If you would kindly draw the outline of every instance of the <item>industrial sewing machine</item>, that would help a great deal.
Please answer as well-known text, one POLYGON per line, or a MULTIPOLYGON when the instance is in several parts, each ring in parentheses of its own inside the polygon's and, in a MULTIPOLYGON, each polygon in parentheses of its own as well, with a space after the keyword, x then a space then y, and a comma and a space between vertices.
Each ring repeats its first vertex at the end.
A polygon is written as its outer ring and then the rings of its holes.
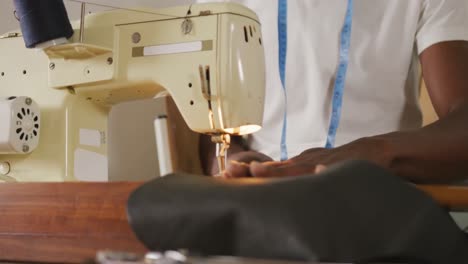
POLYGON ((264 57, 259 20, 254 12, 240 5, 229 3, 219 3, 167 8, 155 10, 119 10, 83 16, 80 21, 73 24, 74 36, 66 41, 62 39, 52 41, 32 49, 26 49, 21 34, 11 33, 3 35, 0 40, 0 176, 3 181, 67 181, 91 178, 108 179, 108 117, 111 107, 122 102, 154 97, 167 91, 173 98, 189 128, 196 132, 210 135, 217 145, 218 161, 223 168, 231 135, 244 135, 260 130, 263 113, 264 87, 264 57))

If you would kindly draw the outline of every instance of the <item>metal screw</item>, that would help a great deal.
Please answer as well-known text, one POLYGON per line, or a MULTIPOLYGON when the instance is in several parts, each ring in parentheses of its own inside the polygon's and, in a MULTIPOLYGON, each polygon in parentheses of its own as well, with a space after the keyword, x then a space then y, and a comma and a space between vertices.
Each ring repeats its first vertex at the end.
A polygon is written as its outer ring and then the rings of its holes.
POLYGON ((28 145, 23 145, 23 148, 22 149, 24 153, 27 153, 29 150, 30 149, 28 145))
POLYGON ((184 20, 181 26, 182 33, 186 35, 191 33, 191 32, 193 29, 193 22, 189 19, 188 18, 184 20))
POLYGON ((26 106, 27 104, 28 106, 32 104, 32 99, 28 97, 25 99, 26 106))
POLYGON ((50 63, 49 65, 49 69, 52 70, 56 69, 55 68, 55 63, 50 63))
POLYGON ((136 44, 140 42, 141 40, 141 34, 137 32, 136 32, 132 34, 132 42, 136 44))
POLYGON ((9 174, 11 170, 11 167, 9 162, 0 162, 0 175, 4 175, 4 176, 9 174))
POLYGON ((114 64, 113 63, 113 59, 114 58, 110 57, 107 59, 107 63, 110 65, 114 64))

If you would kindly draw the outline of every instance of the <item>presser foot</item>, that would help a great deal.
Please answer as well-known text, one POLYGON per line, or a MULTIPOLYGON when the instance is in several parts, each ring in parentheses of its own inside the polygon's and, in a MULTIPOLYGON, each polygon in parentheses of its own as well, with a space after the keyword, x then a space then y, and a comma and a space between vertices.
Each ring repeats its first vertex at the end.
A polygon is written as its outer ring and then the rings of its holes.
POLYGON ((225 171, 227 164, 227 153, 230 146, 230 135, 228 134, 219 134, 217 135, 213 135, 212 138, 212 142, 216 144, 216 156, 218 164, 219 171, 217 175, 214 176, 222 176, 224 171, 225 171))

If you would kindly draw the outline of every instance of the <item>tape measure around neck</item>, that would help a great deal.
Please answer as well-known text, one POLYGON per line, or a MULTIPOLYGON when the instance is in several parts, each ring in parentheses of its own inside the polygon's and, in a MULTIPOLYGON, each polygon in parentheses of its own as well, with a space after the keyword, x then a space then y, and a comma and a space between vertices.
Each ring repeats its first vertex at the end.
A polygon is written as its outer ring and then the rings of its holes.
POLYGON ((336 135, 339 125, 341 117, 343 97, 346 78, 349 61, 349 55, 351 40, 352 23, 353 11, 353 0, 348 0, 348 6, 346 11, 346 15, 344 25, 341 32, 340 40, 339 59, 339 63, 335 80, 333 94, 332 105, 332 109, 329 128, 328 132, 326 145, 325 147, 329 149, 334 147, 335 143, 336 135))
MULTIPOLYGON (((349 54, 351 39, 351 35, 353 11, 353 0, 348 0, 346 14, 344 23, 340 37, 339 62, 334 85, 332 105, 332 111, 330 120, 330 124, 327 136, 326 148, 334 148, 336 136, 340 121, 344 89, 349 61, 349 54)), ((287 40, 287 0, 278 0, 278 31, 279 53, 279 71, 284 95, 285 105, 284 115, 280 148, 281 146, 281 160, 287 160, 288 156, 286 140, 287 138, 287 101, 286 78, 287 40)))
POLYGON ((288 41, 287 38, 287 0, 278 0, 278 31, 279 53, 279 69, 280 75, 284 96, 284 110, 283 123, 280 148, 281 148, 281 155, 280 157, 282 161, 287 160, 288 156, 286 140, 287 130, 287 103, 286 80, 286 70, 287 48, 288 41))

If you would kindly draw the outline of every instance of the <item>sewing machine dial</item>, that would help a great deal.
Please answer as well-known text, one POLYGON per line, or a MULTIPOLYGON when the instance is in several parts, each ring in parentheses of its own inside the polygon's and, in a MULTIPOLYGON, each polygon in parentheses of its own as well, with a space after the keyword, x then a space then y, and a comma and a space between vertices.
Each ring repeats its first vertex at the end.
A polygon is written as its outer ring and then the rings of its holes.
POLYGON ((37 104, 30 97, 9 97, 0 101, 0 109, 3 122, 0 125, 0 153, 17 154, 26 154, 32 152, 37 146, 39 141, 40 127, 40 110, 37 104))

